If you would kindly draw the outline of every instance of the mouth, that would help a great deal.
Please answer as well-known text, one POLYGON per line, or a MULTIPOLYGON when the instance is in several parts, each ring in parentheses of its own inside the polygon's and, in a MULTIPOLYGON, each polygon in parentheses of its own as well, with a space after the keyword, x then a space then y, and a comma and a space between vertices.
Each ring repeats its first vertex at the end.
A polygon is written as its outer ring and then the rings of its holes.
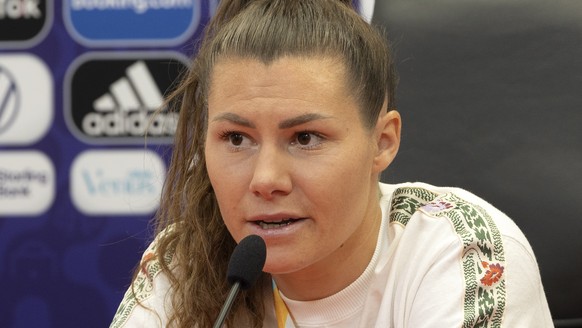
POLYGON ((300 218, 286 218, 288 219, 284 219, 277 221, 262 221, 264 220, 255 221, 255 225, 256 224, 262 228, 262 229, 267 230, 280 228, 288 226, 298 221, 303 220, 300 218))

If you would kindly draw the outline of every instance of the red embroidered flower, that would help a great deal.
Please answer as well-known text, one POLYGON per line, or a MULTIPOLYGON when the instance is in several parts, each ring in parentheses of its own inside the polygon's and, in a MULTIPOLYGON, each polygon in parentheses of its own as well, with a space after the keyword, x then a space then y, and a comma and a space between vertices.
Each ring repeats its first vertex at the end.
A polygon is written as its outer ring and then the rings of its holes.
POLYGON ((484 277, 480 280, 482 284, 488 286, 492 286, 493 284, 498 282, 502 276, 503 275, 504 267, 499 264, 500 263, 494 264, 489 264, 483 260, 482 264, 484 268, 488 268, 488 269, 485 273, 484 277))
POLYGON ((148 276, 147 267, 150 261, 154 259, 155 258, 155 254, 153 253, 148 253, 144 255, 140 265, 140 269, 143 274, 147 276, 148 276))

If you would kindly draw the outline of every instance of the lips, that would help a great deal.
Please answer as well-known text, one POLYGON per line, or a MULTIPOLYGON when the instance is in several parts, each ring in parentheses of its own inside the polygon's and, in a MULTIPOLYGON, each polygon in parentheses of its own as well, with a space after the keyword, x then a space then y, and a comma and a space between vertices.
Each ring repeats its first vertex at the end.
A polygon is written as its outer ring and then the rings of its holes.
POLYGON ((265 214, 249 217, 248 222, 252 223, 262 230, 273 230, 285 228, 297 222, 306 219, 297 213, 291 213, 289 212, 285 213, 281 213, 264 215, 265 214))
POLYGON ((266 230, 279 228, 290 225, 291 224, 297 221, 301 220, 302 219, 290 218, 286 218, 288 219, 284 219, 277 221, 262 221, 264 220, 255 221, 255 223, 259 225, 261 228, 266 230))

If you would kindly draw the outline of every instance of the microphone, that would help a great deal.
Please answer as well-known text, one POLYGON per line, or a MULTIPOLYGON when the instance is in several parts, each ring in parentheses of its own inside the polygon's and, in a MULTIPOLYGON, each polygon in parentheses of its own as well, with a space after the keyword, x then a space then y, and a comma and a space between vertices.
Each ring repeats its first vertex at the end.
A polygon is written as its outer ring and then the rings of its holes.
POLYGON ((231 256, 228 267, 227 276, 227 280, 232 286, 223 306, 214 324, 213 328, 220 328, 224 322, 229 311, 240 289, 246 290, 252 287, 261 274, 263 268, 266 260, 266 245, 263 239, 257 235, 249 235, 241 240, 234 250, 231 256))

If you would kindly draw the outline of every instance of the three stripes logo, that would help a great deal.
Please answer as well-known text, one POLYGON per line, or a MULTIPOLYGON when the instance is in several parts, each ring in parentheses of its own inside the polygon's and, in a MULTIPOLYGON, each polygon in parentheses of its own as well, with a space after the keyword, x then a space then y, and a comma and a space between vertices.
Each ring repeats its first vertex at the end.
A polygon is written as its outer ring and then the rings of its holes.
POLYGON ((111 84, 108 92, 96 99, 93 103, 93 111, 84 116, 82 123, 82 128, 84 132, 92 136, 108 135, 113 136, 122 136, 126 135, 143 136, 147 127, 148 133, 158 136, 163 135, 172 135, 174 124, 165 124, 166 113, 156 117, 150 127, 146 126, 150 113, 155 111, 162 105, 163 97, 145 63, 141 60, 134 63, 125 70, 126 76, 120 78, 111 84))
POLYGON ((65 108, 68 125, 72 132, 82 140, 92 143, 144 143, 144 135, 148 137, 148 142, 170 142, 175 132, 178 114, 164 110, 159 111, 163 103, 163 94, 169 91, 181 72, 187 67, 183 58, 135 58, 123 59, 93 59, 81 58, 78 67, 74 64, 67 74, 65 88, 65 108))

